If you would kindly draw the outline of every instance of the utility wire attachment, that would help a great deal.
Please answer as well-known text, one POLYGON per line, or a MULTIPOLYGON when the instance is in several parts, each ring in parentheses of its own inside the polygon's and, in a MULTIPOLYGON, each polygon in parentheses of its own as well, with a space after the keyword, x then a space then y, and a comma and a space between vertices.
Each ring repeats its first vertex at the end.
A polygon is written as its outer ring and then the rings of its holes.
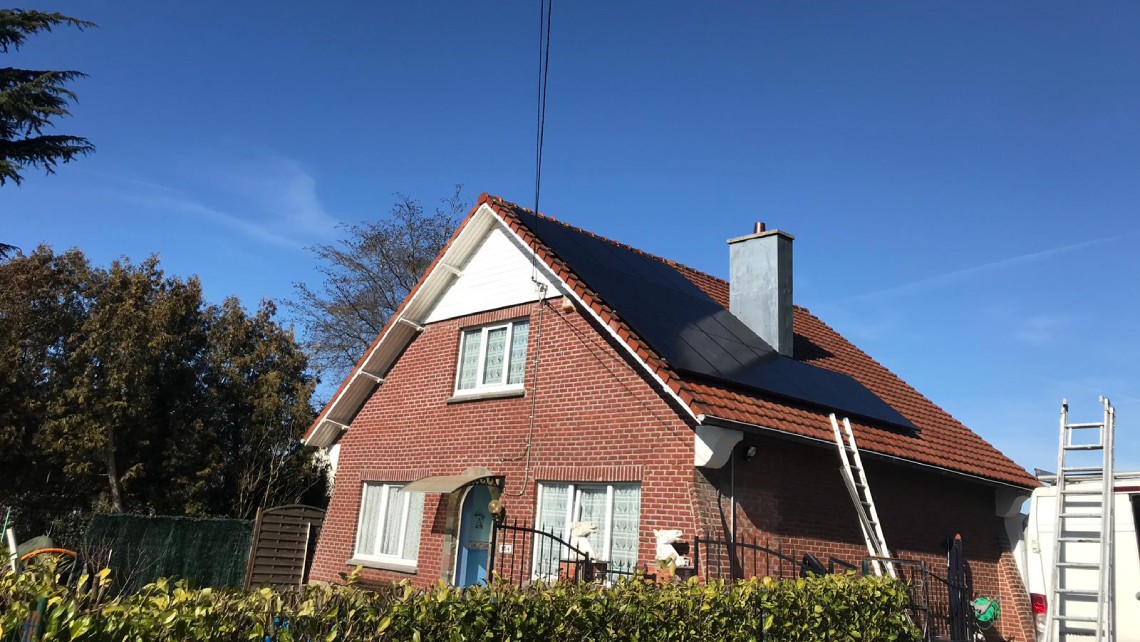
MULTIPOLYGON (((549 71, 551 31, 552 0, 539 0, 540 10, 538 52, 538 72, 536 122, 535 192, 534 198, 535 228, 538 224, 541 188, 542 166, 549 71)), ((532 256, 532 280, 537 281, 537 257, 532 256)))

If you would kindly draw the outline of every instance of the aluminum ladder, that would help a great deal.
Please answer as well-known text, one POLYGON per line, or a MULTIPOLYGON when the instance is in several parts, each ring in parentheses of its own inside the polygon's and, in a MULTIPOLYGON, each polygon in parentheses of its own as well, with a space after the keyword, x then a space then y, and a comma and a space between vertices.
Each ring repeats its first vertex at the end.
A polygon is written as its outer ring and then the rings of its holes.
POLYGON ((1100 397, 1103 414, 1101 422, 1070 423, 1067 399, 1062 401, 1057 471, 1052 572, 1047 598, 1044 642, 1060 642, 1091 639, 1095 642, 1110 642, 1114 640, 1114 574, 1113 570, 1114 492, 1114 445, 1115 411, 1108 398, 1100 397))
POLYGON ((872 566, 876 575, 882 575, 884 566, 888 575, 894 579, 898 577, 883 533, 868 481, 865 475, 860 455, 849 420, 845 416, 842 431, 837 416, 833 412, 830 417, 841 465, 840 472, 857 513, 867 549, 872 559, 872 566))

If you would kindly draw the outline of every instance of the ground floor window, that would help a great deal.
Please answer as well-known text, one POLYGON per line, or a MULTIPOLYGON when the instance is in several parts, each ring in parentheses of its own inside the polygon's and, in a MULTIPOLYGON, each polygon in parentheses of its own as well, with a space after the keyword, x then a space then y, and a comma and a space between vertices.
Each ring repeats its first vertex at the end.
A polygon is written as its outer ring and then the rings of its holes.
POLYGON ((560 534, 566 541, 570 541, 571 527, 577 522, 593 522, 598 529, 589 539, 595 558, 609 561, 613 567, 631 569, 636 566, 639 540, 640 485, 636 483, 601 484, 544 482, 539 484, 536 525, 539 530, 560 534))
POLYGON ((413 566, 417 563, 424 502, 424 493, 402 493, 403 484, 368 482, 363 485, 355 551, 355 558, 413 566))

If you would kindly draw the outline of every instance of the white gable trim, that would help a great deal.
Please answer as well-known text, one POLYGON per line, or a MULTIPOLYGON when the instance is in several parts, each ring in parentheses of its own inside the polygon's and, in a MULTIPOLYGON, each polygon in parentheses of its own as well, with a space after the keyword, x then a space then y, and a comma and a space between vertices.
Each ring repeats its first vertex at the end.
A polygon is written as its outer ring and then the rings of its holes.
POLYGON ((501 226, 494 226, 483 235, 476 248, 459 267, 461 273, 440 296, 425 319, 427 324, 486 311, 534 302, 559 292, 541 271, 532 270, 532 259, 516 239, 504 232, 501 226))
POLYGON ((555 274, 488 204, 483 204, 476 211, 414 293, 406 302, 398 317, 390 322, 380 338, 350 375, 345 385, 327 406, 316 427, 305 440, 306 445, 328 447, 337 441, 359 409, 382 383, 385 376, 406 347, 422 329, 436 305, 447 290, 463 272, 455 266, 465 265, 492 229, 501 229, 534 265, 541 278, 552 284, 558 293, 571 298, 605 330, 660 387, 693 419, 698 419, 692 410, 614 330, 561 279, 555 274))
MULTIPOLYGON (((688 415, 699 423, 697 416, 687 403, 683 401, 649 365, 646 361, 642 359, 630 345, 620 337, 616 331, 600 317, 594 309, 589 305, 571 288, 559 278, 557 282, 561 291, 566 295, 574 299, 580 308, 590 315, 633 359, 661 388, 666 394, 673 398, 688 415)), ((533 250, 508 226, 504 224, 506 231, 517 239, 529 257, 535 256, 533 250)), ((538 265, 545 266, 544 261, 538 260, 538 265)), ((559 223, 550 222, 551 226, 559 223)))
MULTIPOLYGON (((398 317, 392 319, 379 339, 349 376, 346 383, 327 406, 320 420, 304 442, 308 445, 325 448, 337 441, 357 412, 373 393, 405 348, 423 328, 424 323, 440 298, 463 272, 456 265, 464 265, 490 231, 496 228, 508 228, 489 205, 485 204, 479 207, 417 289, 406 302, 398 317)), ((545 279, 565 290, 565 285, 552 274, 544 263, 536 265, 545 279)))

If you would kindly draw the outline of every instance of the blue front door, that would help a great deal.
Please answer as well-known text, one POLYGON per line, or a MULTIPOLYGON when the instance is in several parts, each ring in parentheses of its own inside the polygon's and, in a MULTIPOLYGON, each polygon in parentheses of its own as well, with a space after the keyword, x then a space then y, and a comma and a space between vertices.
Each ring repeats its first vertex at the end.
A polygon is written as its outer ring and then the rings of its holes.
POLYGON ((488 507, 491 497, 487 486, 479 485, 471 488, 466 494, 462 505, 457 564, 456 586, 465 587, 482 583, 486 580, 492 524, 492 520, 488 507))

